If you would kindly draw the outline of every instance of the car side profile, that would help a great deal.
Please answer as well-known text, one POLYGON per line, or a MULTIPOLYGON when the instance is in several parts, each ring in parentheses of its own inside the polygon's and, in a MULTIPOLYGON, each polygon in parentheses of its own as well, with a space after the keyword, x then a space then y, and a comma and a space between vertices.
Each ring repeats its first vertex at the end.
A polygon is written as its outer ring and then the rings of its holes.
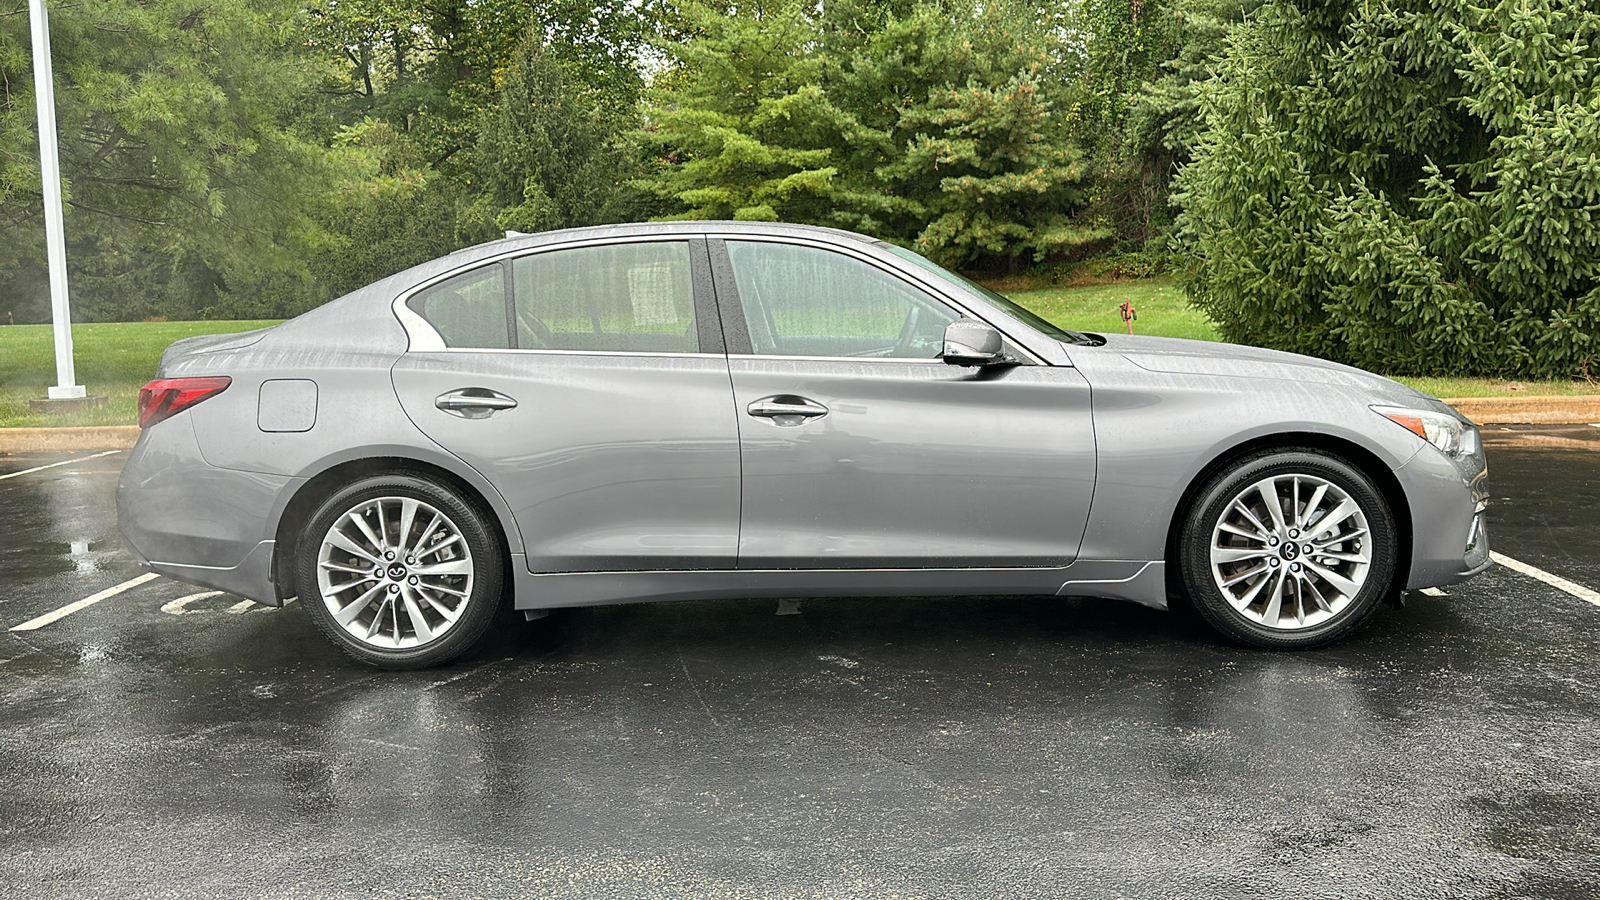
POLYGON ((1292 354, 1215 343, 1066 331, 905 249, 839 230, 763 223, 677 222, 576 229, 492 241, 407 270, 267 330, 175 342, 140 397, 141 433, 118 484, 119 527, 131 548, 153 571, 276 606, 297 596, 320 631, 357 660, 392 669, 438 665, 473 647, 507 603, 519 610, 691 598, 1040 594, 1124 599, 1158 608, 1183 601, 1230 639, 1265 648, 1311 647, 1348 636, 1398 591, 1460 582, 1489 566, 1484 458, 1476 428, 1443 402, 1368 372, 1292 354))

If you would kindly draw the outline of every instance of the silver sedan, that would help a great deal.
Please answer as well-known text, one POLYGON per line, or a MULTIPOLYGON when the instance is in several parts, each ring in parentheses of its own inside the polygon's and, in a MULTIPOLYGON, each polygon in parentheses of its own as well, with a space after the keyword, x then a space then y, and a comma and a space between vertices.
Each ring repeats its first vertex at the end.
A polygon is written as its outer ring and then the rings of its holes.
POLYGON ((534 617, 547 608, 686 598, 1026 594, 1117 598, 1160 608, 1183 602, 1230 639, 1266 648, 1310 647, 1346 637, 1401 591, 1462 581, 1490 565, 1483 518, 1486 467, 1476 428, 1443 402, 1371 373, 1300 356, 1223 344, 1067 331, 906 250, 848 232, 786 225, 707 222, 602 227, 515 237, 469 248, 387 278, 269 330, 176 342, 140 398, 141 435, 118 486, 121 533, 153 571, 276 606, 297 596, 320 631, 356 659, 391 669, 437 665, 471 648, 506 606, 534 617))

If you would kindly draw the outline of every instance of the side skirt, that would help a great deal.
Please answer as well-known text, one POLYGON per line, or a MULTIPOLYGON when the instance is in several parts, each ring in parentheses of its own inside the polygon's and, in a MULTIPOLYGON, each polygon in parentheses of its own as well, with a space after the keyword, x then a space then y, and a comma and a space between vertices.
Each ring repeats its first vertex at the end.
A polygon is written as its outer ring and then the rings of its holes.
POLYGON ((521 610, 672 600, 826 597, 1006 595, 1088 596, 1127 600, 1160 609, 1166 609, 1164 562, 1140 560, 1080 561, 1056 568, 971 569, 690 570, 536 574, 527 572, 521 554, 513 556, 515 608, 521 610))

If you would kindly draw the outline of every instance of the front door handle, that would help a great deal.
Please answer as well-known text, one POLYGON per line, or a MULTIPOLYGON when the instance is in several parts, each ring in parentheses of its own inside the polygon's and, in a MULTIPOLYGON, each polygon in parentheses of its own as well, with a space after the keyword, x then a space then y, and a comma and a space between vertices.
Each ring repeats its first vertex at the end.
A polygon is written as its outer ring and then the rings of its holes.
POLYGON ((516 400, 508 396, 486 388, 464 388, 445 393, 436 398, 436 407, 450 414, 465 418, 474 419, 484 418, 498 411, 515 408, 518 404, 516 400))
POLYGON ((752 402, 747 408, 748 414, 755 417, 769 418, 776 424, 782 426, 792 426, 801 424, 809 419, 825 416, 829 411, 827 407, 806 398, 794 395, 774 395, 752 402))

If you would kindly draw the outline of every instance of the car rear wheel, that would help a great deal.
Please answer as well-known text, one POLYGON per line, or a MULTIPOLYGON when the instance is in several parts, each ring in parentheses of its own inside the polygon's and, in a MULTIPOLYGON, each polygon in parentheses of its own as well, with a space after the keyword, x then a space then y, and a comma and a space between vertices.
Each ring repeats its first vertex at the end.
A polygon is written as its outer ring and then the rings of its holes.
POLYGON ((311 517, 300 542, 297 574, 300 598, 317 629, 353 658, 385 669, 409 669, 441 664, 467 651, 483 636, 502 604, 504 558, 500 545, 481 513, 452 490, 428 478, 403 473, 364 478, 333 494, 311 517))
POLYGON ((1245 458, 1212 478, 1202 489, 1188 515, 1180 541, 1180 573, 1188 600, 1207 622, 1228 637, 1252 646, 1279 649, 1312 647, 1342 639, 1364 625, 1388 592, 1396 572, 1397 534, 1391 509, 1369 477, 1347 461, 1321 451, 1301 449, 1274 451, 1245 458))

